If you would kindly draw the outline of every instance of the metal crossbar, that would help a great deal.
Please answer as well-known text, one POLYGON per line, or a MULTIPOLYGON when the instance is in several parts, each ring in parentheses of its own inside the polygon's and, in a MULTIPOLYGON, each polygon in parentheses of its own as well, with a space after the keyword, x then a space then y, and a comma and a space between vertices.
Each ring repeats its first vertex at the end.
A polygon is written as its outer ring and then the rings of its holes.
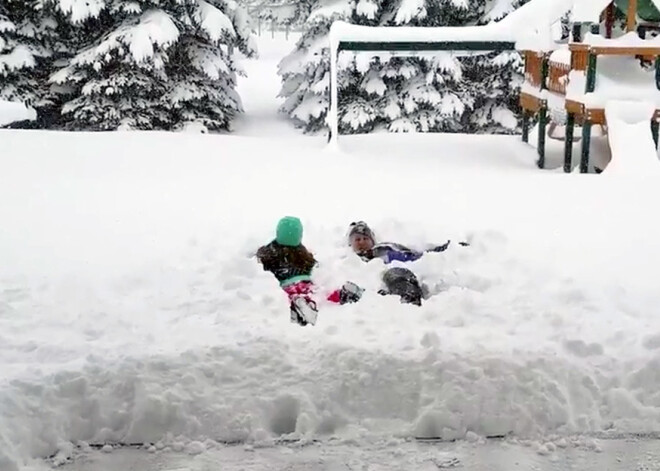
POLYGON ((338 50, 365 52, 372 52, 389 51, 393 52, 402 51, 482 51, 486 52, 497 51, 511 50, 515 49, 515 43, 504 41, 442 41, 438 42, 418 41, 402 41, 386 42, 364 41, 340 41, 338 45, 338 50))

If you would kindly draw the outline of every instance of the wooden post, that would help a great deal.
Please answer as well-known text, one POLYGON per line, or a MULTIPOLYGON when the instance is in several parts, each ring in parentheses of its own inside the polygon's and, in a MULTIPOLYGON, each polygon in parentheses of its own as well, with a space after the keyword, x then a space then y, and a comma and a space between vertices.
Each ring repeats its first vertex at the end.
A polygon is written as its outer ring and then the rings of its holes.
MULTIPOLYGON (((588 113, 585 113, 582 131, 582 143, 580 169, 580 173, 587 173, 588 169, 590 149, 591 132, 592 124, 588 113)), ((585 89, 585 93, 589 93, 594 92, 595 88, 596 74, 597 57, 594 53, 589 52, 588 58, 586 84, 585 89)))
POLYGON ((541 69, 541 82, 540 86, 541 90, 546 90, 547 88, 547 81, 549 70, 549 56, 545 54, 542 58, 541 69))
POLYGON ((582 23, 577 22, 573 24, 573 42, 581 43, 582 41, 582 23))
POLYGON ((582 147, 581 151, 580 172, 583 173, 587 173, 588 171, 590 148, 591 131, 592 123, 587 120, 589 118, 585 117, 582 129, 582 147))
POLYGON ((544 104, 539 111, 538 136, 537 150, 539 158, 537 162, 537 166, 542 169, 545 167, 545 154, 546 132, 546 127, 548 119, 547 111, 547 106, 544 104))
POLYGON ((611 2, 607 8, 606 11, 605 25, 606 31, 606 38, 611 39, 613 30, 615 13, 615 7, 614 2, 611 2))
POLYGON ((596 72, 597 58, 596 54, 590 52, 588 56, 587 72, 585 93, 589 93, 594 92, 595 88, 596 76, 596 72))
POLYGON ((526 143, 530 142, 529 141, 529 130, 530 118, 530 114, 528 110, 524 109, 523 111, 522 120, 522 141, 526 143))
POLYGON ((339 50, 339 45, 333 42, 331 34, 330 45, 330 100, 328 110, 330 119, 328 124, 329 129, 328 136, 328 142, 337 145, 339 136, 338 99, 339 92, 338 87, 338 68, 337 66, 339 50))
POLYGON ((564 162, 564 167, 563 169, 565 173, 570 173, 572 168, 572 154, 574 139, 575 117, 575 113, 568 113, 567 117, 565 137, 564 162))
POLYGON ((571 58, 571 70, 579 71, 583 71, 586 73, 588 67, 589 46, 584 44, 570 44, 571 58))
POLYGON ((629 0, 627 14, 627 19, 626 28, 627 32, 631 32, 635 31, 636 26, 637 6, 637 0, 629 0))

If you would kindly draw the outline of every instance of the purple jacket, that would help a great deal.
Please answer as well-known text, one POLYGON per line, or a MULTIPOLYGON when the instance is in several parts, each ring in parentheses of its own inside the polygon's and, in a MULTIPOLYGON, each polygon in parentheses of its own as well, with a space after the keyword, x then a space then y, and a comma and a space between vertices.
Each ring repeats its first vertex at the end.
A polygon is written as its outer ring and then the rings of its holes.
POLYGON ((363 260, 368 261, 377 258, 382 259, 386 265, 394 261, 406 262, 418 260, 424 253, 415 251, 397 243, 378 243, 368 252, 360 255, 363 260))

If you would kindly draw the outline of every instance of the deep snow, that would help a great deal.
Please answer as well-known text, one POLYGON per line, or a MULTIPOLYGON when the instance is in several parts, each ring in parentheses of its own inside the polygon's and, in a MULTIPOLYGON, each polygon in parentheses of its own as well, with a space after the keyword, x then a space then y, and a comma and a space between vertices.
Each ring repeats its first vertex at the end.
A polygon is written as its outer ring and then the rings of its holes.
MULTIPOLYGON (((249 123, 249 113, 234 135, 146 133, 69 133, 4 131, 0 133, 0 261, 0 470, 47 467, 39 458, 57 454, 62 462, 74 452, 72 443, 147 443, 195 454, 226 440, 268 447, 276 437, 348 441, 357 445, 425 436, 479 440, 478 436, 508 434, 532 440, 550 454, 570 435, 606 431, 624 433, 660 430, 660 335, 658 279, 660 272, 660 226, 655 220, 660 193, 656 177, 641 173, 582 175, 536 169, 534 149, 511 136, 383 135, 340 137, 339 148, 327 148, 323 137, 303 136, 274 117, 275 102, 249 123), (286 301, 271 275, 261 271, 251 254, 271 238, 276 220, 287 213, 303 218, 306 242, 321 262, 315 276, 324 290, 350 279, 370 289, 359 305, 322 307, 317 326, 302 328, 289 323, 286 301), (472 246, 429 255, 411 265, 437 292, 421 309, 401 304, 394 298, 375 295, 381 263, 364 264, 348 252, 344 237, 349 221, 367 219, 380 237, 420 247, 429 242, 469 240, 472 246)), ((275 76, 253 72, 249 88, 257 81, 274 90, 275 76)), ((272 73, 276 55, 260 63, 272 73)), ((246 111, 259 104, 246 97, 246 111)))

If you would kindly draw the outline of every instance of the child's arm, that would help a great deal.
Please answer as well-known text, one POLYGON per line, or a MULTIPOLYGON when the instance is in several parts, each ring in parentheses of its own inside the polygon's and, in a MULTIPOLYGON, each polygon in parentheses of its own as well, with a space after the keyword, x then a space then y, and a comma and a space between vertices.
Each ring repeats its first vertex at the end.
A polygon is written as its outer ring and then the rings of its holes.
POLYGON ((419 259, 424 254, 410 249, 400 244, 392 243, 383 243, 377 245, 371 250, 374 257, 383 259, 382 260, 387 264, 393 261, 407 262, 419 259))

